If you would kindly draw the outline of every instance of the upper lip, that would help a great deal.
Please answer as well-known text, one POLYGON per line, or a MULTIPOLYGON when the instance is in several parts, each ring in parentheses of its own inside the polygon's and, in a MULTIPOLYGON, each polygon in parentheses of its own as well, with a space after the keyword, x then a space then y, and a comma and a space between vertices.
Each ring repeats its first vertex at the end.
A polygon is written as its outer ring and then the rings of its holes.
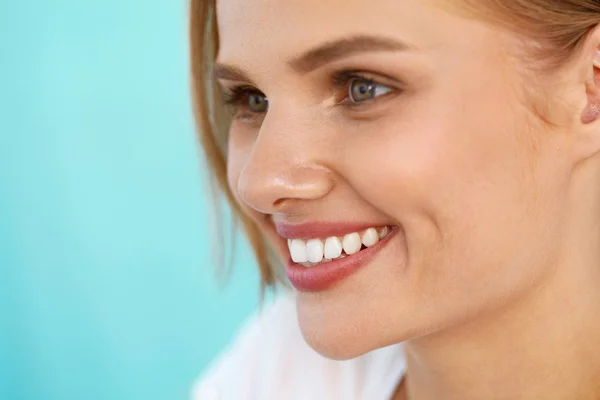
POLYGON ((278 222, 274 222, 276 232, 281 236, 288 239, 302 239, 325 238, 335 236, 343 236, 347 234, 362 231, 372 227, 376 228, 386 226, 390 224, 369 222, 365 223, 339 222, 313 222, 298 224, 290 224, 278 222))

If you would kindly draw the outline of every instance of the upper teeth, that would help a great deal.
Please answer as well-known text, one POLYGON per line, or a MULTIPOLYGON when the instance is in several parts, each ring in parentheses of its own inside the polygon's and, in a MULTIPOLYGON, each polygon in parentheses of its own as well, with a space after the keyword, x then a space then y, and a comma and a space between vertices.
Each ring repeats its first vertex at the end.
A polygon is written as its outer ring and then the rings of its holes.
POLYGON ((361 232, 350 233, 340 237, 335 236, 324 239, 311 239, 307 240, 299 239, 288 239, 288 245, 292 260, 296 263, 307 263, 307 265, 324 262, 354 254, 360 251, 363 244, 366 248, 372 246, 388 235, 390 231, 388 226, 377 229, 373 227, 361 232))

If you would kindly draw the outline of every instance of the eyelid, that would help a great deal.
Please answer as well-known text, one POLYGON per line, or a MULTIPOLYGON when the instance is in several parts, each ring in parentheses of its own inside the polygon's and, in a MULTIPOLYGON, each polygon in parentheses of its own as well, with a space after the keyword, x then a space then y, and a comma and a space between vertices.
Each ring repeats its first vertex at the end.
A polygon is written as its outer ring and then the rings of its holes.
POLYGON ((351 70, 343 70, 333 73, 332 77, 332 81, 334 86, 341 86, 346 85, 350 81, 354 79, 361 79, 382 85, 387 86, 391 88, 396 88, 402 84, 400 83, 393 83, 394 79, 389 78, 384 75, 379 74, 357 69, 353 69, 351 70))
POLYGON ((223 88, 222 92, 225 104, 232 105, 241 100, 245 97, 251 94, 258 94, 266 97, 261 91, 251 86, 247 85, 240 85, 229 88, 223 88))

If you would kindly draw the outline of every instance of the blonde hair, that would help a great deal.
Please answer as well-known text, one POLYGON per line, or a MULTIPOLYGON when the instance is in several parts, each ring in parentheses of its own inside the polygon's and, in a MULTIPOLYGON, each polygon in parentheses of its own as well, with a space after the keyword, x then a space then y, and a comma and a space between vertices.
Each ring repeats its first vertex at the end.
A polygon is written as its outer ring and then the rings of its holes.
MULTIPOLYGON (((227 183, 226 158, 227 135, 229 122, 226 113, 220 105, 219 93, 212 75, 212 69, 219 47, 216 14, 215 0, 190 0, 190 52, 192 92, 195 118, 200 141, 212 173, 213 197, 217 200, 220 195, 224 195, 232 210, 236 221, 241 223, 253 249, 260 271, 262 288, 273 287, 280 280, 278 270, 273 268, 272 253, 266 240, 257 224, 243 213, 227 183)), ((548 67, 561 65, 574 53, 583 42, 590 30, 600 22, 600 0, 459 0, 462 9, 479 18, 507 26, 516 31, 522 33, 539 44, 531 52, 549 62, 548 67)), ((456 0, 449 0, 455 4, 456 0)))

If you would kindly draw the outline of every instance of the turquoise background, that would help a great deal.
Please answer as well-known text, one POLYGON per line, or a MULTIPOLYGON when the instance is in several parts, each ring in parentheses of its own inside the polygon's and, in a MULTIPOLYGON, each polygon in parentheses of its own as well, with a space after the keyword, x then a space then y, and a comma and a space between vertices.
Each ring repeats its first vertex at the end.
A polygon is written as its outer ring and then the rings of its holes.
POLYGON ((258 304, 258 278, 247 246, 240 241, 235 268, 228 285, 217 285, 211 255, 210 208, 189 105, 186 2, 170 0, 0 0, 0 400, 186 399, 193 379, 226 344, 244 319, 258 304))

